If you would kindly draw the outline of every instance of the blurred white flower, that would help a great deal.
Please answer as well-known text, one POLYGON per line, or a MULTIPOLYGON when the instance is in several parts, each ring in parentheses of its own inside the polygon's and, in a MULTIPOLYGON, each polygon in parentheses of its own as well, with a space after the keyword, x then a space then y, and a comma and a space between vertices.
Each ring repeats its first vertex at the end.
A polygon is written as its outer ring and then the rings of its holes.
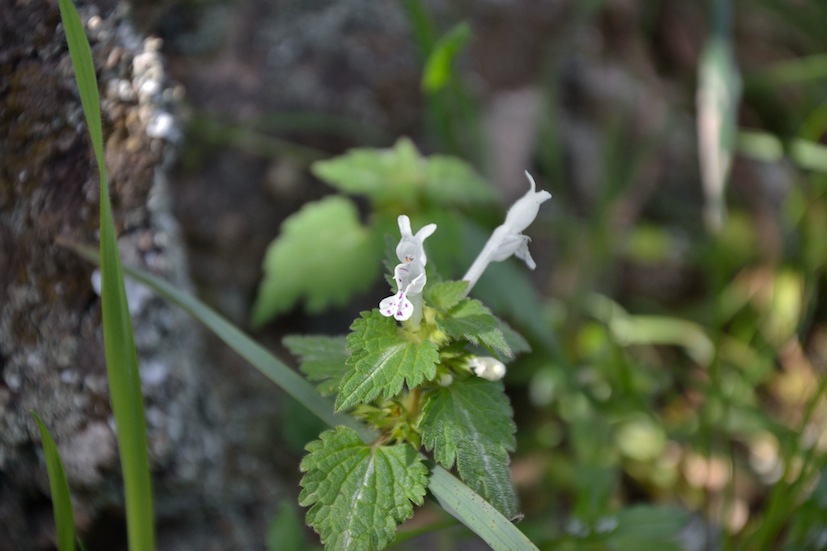
POLYGON ((438 384, 443 387, 449 386, 453 381, 453 376, 449 373, 443 373, 439 375, 437 380, 438 384))
POLYGON ((495 229, 482 251, 471 266, 463 279, 469 282, 467 291, 476 283, 490 262, 502 261, 513 255, 525 262, 530 269, 535 269, 536 265, 529 252, 528 245, 530 238, 522 233, 536 218, 541 204, 551 198, 551 194, 545 190, 536 191, 536 184, 530 173, 525 172, 530 184, 530 190, 522 197, 516 201, 509 210, 502 225, 495 229))
POLYGON ((506 372, 506 366, 500 361, 492 357, 475 357, 468 360, 467 366, 476 376, 492 381, 496 381, 502 379, 506 372))

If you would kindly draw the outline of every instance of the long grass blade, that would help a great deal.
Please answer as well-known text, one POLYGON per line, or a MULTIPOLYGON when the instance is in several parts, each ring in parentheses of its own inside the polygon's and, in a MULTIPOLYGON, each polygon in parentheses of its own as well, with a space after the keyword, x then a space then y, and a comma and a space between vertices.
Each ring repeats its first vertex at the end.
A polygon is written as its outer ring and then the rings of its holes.
POLYGON ((59 551, 75 551, 75 537, 74 520, 69 487, 63 466, 62 461, 55 443, 48 429, 37 413, 33 411, 32 414, 38 424, 48 473, 53 512, 57 535, 57 547, 59 551))
POLYGON ((537 551, 537 547, 512 523, 481 497, 450 473, 436 464, 432 469, 429 481, 429 489, 444 509, 478 535, 495 551, 537 551))
MULTIPOLYGON (((163 280, 145 272, 125 266, 124 271, 133 279, 151 288, 160 296, 177 305, 203 324, 232 349, 328 425, 332 426, 345 425, 357 431, 363 439, 370 440, 376 436, 371 430, 348 415, 334 413, 334 406, 333 402, 319 395, 314 387, 293 370, 211 308, 195 298, 163 280)), ((66 243, 69 247, 85 258, 95 263, 99 263, 99 256, 93 249, 66 243)))
POLYGON ((78 14, 71 0, 59 0, 59 6, 80 95, 100 175, 100 245, 104 344, 108 379, 117 432, 117 438, 124 481, 129 549, 133 551, 153 551, 155 537, 152 495, 143 401, 131 320, 129 316, 106 176, 99 97, 91 50, 78 14))
POLYGON ((726 218, 725 190, 729 175, 734 147, 741 90, 741 78, 734 58, 731 34, 731 11, 730 0, 714 0, 713 30, 704 49, 699 65, 699 86, 697 94, 697 120, 699 159, 701 167, 701 177, 706 198, 704 214, 707 227, 714 232, 721 231, 726 218))

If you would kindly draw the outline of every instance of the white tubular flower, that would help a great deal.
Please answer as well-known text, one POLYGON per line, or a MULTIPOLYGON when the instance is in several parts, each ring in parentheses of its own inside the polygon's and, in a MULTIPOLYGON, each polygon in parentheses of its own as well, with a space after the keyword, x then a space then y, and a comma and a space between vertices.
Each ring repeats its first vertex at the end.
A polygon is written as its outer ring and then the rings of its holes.
POLYGON ((503 226, 507 227, 511 233, 518 234, 525 230, 534 220, 538 213, 540 204, 551 198, 551 194, 544 190, 536 192, 536 184, 532 176, 526 170, 525 173, 530 183, 530 190, 511 207, 508 212, 503 226))
POLYGON ((492 381, 502 380, 506 372, 506 368, 504 364, 495 358, 491 357, 475 357, 468 360, 467 366, 479 377, 492 381))
POLYGON ((424 240, 435 232, 437 228, 436 224, 429 224, 423 227, 414 235, 412 231, 409 217, 405 215, 399 215, 398 221, 401 237, 400 241, 396 248, 396 253, 399 261, 406 264, 417 260, 419 260, 424 268, 427 263, 427 258, 424 249, 424 240))
POLYGON ((399 321, 413 319, 416 324, 421 317, 421 293, 427 281, 425 266, 427 259, 424 249, 424 240, 436 230, 436 224, 429 224, 423 227, 414 235, 412 231, 409 218, 404 214, 398 217, 401 238, 395 252, 401 263, 395 267, 394 276, 397 286, 397 293, 382 300, 379 305, 380 312, 383 316, 392 317, 399 321))
POLYGON ((463 278, 469 282, 466 293, 476 283, 490 262, 502 261, 513 255, 525 262, 530 269, 535 269, 536 265, 528 249, 529 238, 521 233, 536 219, 541 204, 551 198, 551 194, 545 190, 536 191, 536 184, 530 173, 525 172, 530 184, 530 190, 522 197, 515 202, 509 210, 502 225, 495 229, 482 251, 475 260, 463 278))

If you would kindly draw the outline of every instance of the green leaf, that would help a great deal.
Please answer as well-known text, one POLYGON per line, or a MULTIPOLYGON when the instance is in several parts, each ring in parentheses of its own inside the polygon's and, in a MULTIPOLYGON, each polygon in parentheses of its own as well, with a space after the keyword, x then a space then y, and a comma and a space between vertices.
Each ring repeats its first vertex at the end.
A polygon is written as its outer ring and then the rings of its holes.
POLYGON ((471 37, 471 31, 469 25, 464 22, 457 25, 437 41, 427 59, 423 73, 422 82, 422 87, 425 92, 432 93, 439 91, 450 81, 452 74, 452 64, 455 58, 461 51, 471 37))
POLYGON ((107 183, 98 89, 91 52, 80 18, 70 0, 58 0, 61 16, 100 176, 100 239, 102 318, 107 373, 121 465, 124 481, 129 549, 133 551, 152 551, 155 547, 155 533, 151 483, 143 401, 137 356, 128 308, 107 183))
POLYGON ((497 318, 499 328, 513 354, 527 353, 531 351, 531 346, 525 338, 504 321, 497 318))
POLYGON ((360 148, 352 149, 345 154, 328 160, 316 162, 312 166, 313 174, 339 190, 346 193, 366 196, 375 202, 384 203, 395 201, 409 203, 415 200, 423 184, 422 179, 421 157, 413 142, 406 138, 400 138, 392 149, 376 149, 360 148))
POLYGON ((403 337, 394 319, 384 317, 376 310, 363 313, 351 326, 352 331, 346 341, 352 354, 348 361, 349 370, 341 382, 336 404, 337 411, 342 411, 360 403, 367 403, 379 396, 386 399, 391 398, 400 392, 404 384, 414 387, 436 376, 436 365, 439 360, 438 346, 429 341, 413 342, 403 337))
POLYGON ((463 481, 485 498, 508 518, 513 517, 517 511, 516 496, 510 480, 508 451, 514 451, 516 426, 512 419, 512 410, 500 382, 492 382, 477 378, 471 378, 445 387, 441 387, 428 396, 420 424, 423 444, 428 451, 433 450, 435 460, 449 469, 456 463, 458 472, 463 481))
POLYGON ((292 354, 300 358, 300 369, 310 381, 321 382, 316 388, 322 396, 327 396, 336 392, 340 381, 347 369, 346 363, 350 355, 347 346, 346 337, 314 336, 307 336, 291 335, 285 337, 282 342, 292 354))
POLYGON ((345 193, 363 195, 382 206, 401 204, 410 209, 423 201, 431 201, 443 205, 470 204, 493 200, 494 194, 486 182, 465 162, 457 158, 442 156, 423 158, 411 140, 401 137, 391 149, 352 149, 347 154, 328 160, 316 162, 312 168, 314 175, 345 193))
POLYGON ((414 504, 421 505, 426 491, 428 471, 420 454, 408 443, 389 446, 377 446, 365 444, 356 432, 343 426, 321 433, 320 439, 307 445, 308 455, 302 460, 300 468, 305 474, 301 481, 302 491, 299 498, 300 505, 311 508, 307 514, 307 521, 320 535, 326 549, 341 551, 371 551, 381 549, 393 540, 397 524, 412 516, 414 504))
POLYGON ((494 200, 494 195, 490 187, 476 172, 469 164, 459 158, 439 155, 429 156, 425 168, 425 197, 436 204, 446 206, 488 202, 494 200))
POLYGON ((305 301, 308 312, 319 312, 330 306, 345 304, 353 294, 367 289, 379 274, 381 250, 371 231, 360 223, 355 205, 344 197, 328 197, 319 201, 307 204, 300 211, 286 219, 282 226, 281 235, 269 245, 263 265, 264 275, 254 307, 252 323, 259 326, 275 316, 288 310, 302 297, 305 301))
POLYGON ((454 339, 465 339, 474 344, 480 344, 508 358, 512 356, 512 351, 500 328, 500 323, 482 303, 474 299, 464 299, 451 308, 447 313, 437 317, 437 324, 441 330, 454 339))
POLYGON ((427 305, 435 308, 441 312, 446 313, 452 308, 465 298, 468 281, 446 281, 431 285, 427 285, 424 291, 424 297, 427 305))
POLYGON ((43 449, 47 467, 53 510, 54 519, 57 533, 57 545, 59 551, 73 551, 75 547, 75 534, 73 512, 69 487, 61 459, 55 443, 48 429, 36 412, 32 412, 40 431, 43 449))
POLYGON ((425 289, 425 298, 429 306, 436 308, 440 314, 437 318, 439 328, 455 339, 465 339, 474 344, 481 344, 507 357, 512 357, 512 348, 508 341, 512 341, 519 351, 524 351, 529 348, 528 343, 518 334, 506 324, 497 318, 479 301, 465 298, 467 281, 449 281, 435 284, 425 289))

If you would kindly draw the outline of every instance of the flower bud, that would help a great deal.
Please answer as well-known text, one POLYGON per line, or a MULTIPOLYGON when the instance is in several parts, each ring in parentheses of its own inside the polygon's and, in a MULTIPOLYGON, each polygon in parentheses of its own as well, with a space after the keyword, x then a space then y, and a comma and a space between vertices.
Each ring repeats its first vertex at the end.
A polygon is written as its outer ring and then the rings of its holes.
POLYGON ((502 379, 506 372, 506 366, 501 362, 495 358, 491 357, 475 357, 468 360, 467 366, 479 377, 492 381, 496 381, 502 379))

